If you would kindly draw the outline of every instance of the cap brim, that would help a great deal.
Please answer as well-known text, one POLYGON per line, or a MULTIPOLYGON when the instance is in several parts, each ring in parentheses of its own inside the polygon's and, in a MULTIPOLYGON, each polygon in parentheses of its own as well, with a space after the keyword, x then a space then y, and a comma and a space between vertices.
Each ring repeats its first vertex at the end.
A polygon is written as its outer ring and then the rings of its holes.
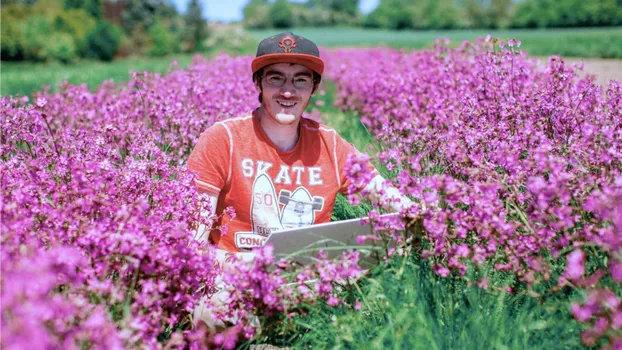
POLYGON ((268 54, 257 57, 253 60, 251 66, 253 74, 254 73, 265 66, 278 63, 294 63, 302 65, 322 75, 324 70, 324 62, 318 57, 306 54, 286 53, 278 53, 276 54, 268 54))

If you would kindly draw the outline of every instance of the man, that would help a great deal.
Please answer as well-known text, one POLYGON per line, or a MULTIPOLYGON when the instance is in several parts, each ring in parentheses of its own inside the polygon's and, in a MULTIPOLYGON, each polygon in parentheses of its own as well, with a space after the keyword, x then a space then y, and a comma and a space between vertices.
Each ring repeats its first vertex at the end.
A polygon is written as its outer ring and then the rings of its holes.
MULTIPOLYGON (((189 168, 198 175, 197 190, 208 197, 212 208, 216 208, 216 214, 221 214, 226 207, 233 206, 236 214, 232 221, 225 215, 218 220, 217 227, 228 227, 226 232, 216 229, 211 230, 201 225, 197 232, 201 239, 207 239, 218 246, 220 261, 227 254, 249 251, 264 244, 271 232, 288 228, 329 222, 337 193, 346 194, 349 184, 344 172, 347 155, 358 150, 339 136, 335 130, 311 120, 301 117, 318 88, 324 69, 324 63, 320 57, 318 47, 307 39, 287 31, 267 38, 259 44, 256 56, 251 65, 255 87, 259 95, 260 106, 246 115, 216 123, 204 132, 188 160, 189 168)), ((412 203, 393 187, 384 193, 397 199, 388 203, 388 209, 396 211, 412 203)), ((374 199, 379 199, 384 178, 370 165, 375 176, 366 189, 374 199)))
MULTIPOLYGON (((226 252, 243 252, 263 245, 271 232, 288 228, 329 222, 337 192, 346 194, 349 183, 343 170, 349 153, 358 152, 352 145, 339 136, 334 129, 301 117, 318 88, 324 68, 317 46, 309 40, 287 31, 265 39, 259 44, 256 57, 252 62, 253 81, 258 92, 261 105, 247 115, 217 123, 204 132, 188 160, 189 168, 199 176, 196 182, 199 191, 208 196, 211 205, 218 215, 231 205, 237 213, 233 221, 226 216, 220 219, 218 226, 228 228, 225 235, 216 228, 209 233, 209 240, 226 252)), ((383 179, 374 168, 376 176, 368 187, 368 192, 377 198, 383 179)), ((399 197, 400 201, 389 209, 398 210, 411 202, 392 188, 393 195, 399 197)), ((201 239, 208 239, 206 227, 199 227, 201 239)))

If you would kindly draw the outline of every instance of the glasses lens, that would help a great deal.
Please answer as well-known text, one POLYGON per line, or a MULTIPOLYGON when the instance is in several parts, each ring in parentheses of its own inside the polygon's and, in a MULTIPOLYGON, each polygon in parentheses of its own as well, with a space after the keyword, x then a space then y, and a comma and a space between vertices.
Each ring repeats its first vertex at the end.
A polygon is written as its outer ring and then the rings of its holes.
POLYGON ((270 75, 268 76, 267 77, 267 82, 271 85, 278 87, 282 86, 285 82, 285 77, 278 75, 270 75))
POLYGON ((311 86, 312 80, 308 77, 298 77, 294 79, 294 86, 300 88, 307 88, 311 86))

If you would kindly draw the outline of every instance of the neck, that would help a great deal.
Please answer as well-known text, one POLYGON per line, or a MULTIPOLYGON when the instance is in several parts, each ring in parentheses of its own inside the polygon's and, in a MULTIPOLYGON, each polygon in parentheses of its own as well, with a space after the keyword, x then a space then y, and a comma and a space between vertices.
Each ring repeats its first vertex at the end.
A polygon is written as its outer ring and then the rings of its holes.
POLYGON ((270 118, 262 105, 257 112, 259 121, 264 131, 273 143, 277 146, 280 151, 286 152, 292 150, 298 142, 299 132, 298 125, 299 127, 300 120, 289 125, 284 125, 277 122, 272 118, 270 118))

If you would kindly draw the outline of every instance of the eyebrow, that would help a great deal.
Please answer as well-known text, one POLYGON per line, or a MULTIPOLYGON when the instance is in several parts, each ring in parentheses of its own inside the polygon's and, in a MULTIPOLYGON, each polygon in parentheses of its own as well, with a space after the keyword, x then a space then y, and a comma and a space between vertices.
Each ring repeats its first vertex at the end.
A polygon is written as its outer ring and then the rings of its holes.
MULTIPOLYGON (((271 74, 286 75, 281 72, 276 70, 270 69, 263 74, 267 75, 271 74)), ((313 76, 308 72, 304 71, 303 72, 299 72, 294 74, 294 76, 305 76, 309 77, 313 76)))

